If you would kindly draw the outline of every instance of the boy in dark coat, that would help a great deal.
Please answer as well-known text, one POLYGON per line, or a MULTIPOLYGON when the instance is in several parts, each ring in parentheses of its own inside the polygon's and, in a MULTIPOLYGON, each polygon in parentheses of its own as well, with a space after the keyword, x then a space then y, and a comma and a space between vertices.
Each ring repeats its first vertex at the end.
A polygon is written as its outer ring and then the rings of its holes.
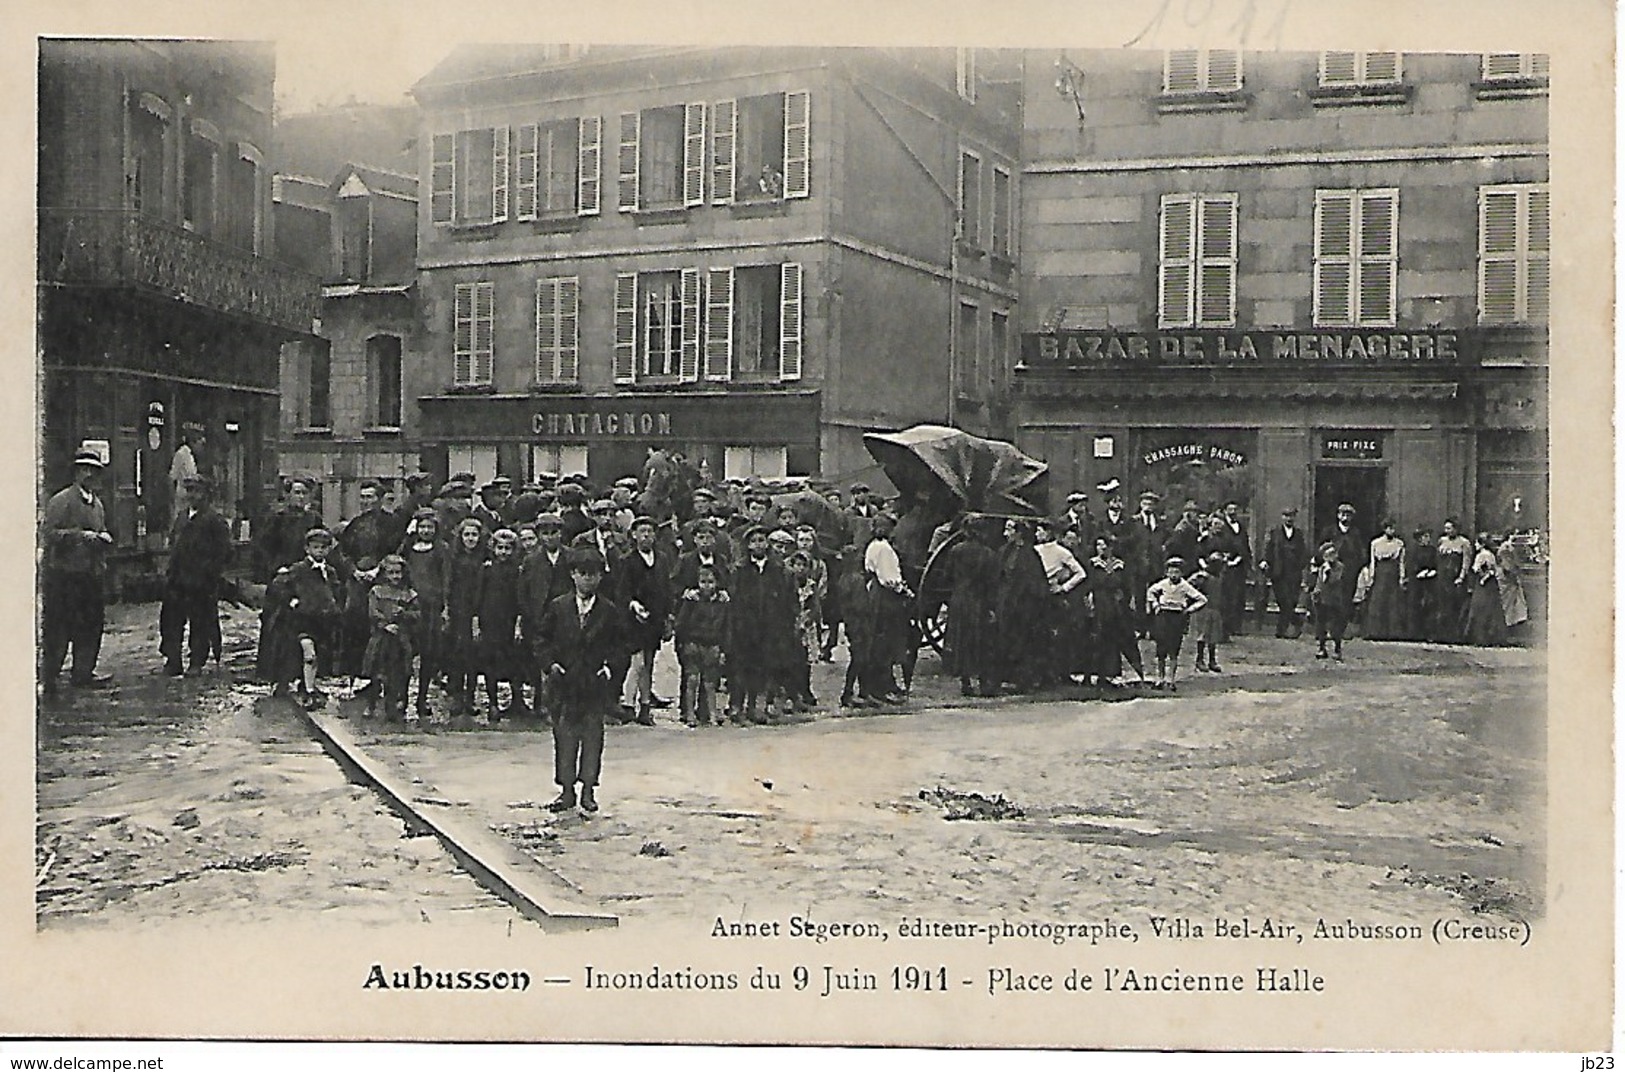
POLYGON ((656 526, 652 518, 642 515, 633 521, 631 529, 632 548, 621 556, 614 571, 616 601, 628 611, 627 645, 632 654, 635 689, 636 721, 643 725, 654 725, 651 711, 653 666, 657 652, 670 633, 674 596, 672 589, 673 560, 669 551, 656 545, 656 526))
POLYGON ((615 681, 611 663, 619 662, 625 646, 623 610, 599 591, 603 578, 603 561, 590 551, 572 557, 571 573, 574 592, 552 601, 542 622, 540 640, 549 668, 550 692, 558 707, 554 724, 555 778, 560 794, 548 807, 558 813, 577 806, 577 783, 581 786, 579 806, 587 814, 599 810, 594 791, 600 781, 605 715, 615 700, 615 681))
POLYGON ((211 637, 218 631, 218 596, 233 549, 229 525, 212 507, 208 483, 200 477, 186 479, 190 514, 179 522, 166 571, 165 584, 159 619, 160 650, 165 660, 165 673, 171 676, 182 676, 182 632, 190 630, 189 661, 192 672, 201 670, 206 660, 211 637))
POLYGON ((486 680, 487 712, 476 716, 476 723, 484 725, 506 713, 526 714, 518 677, 521 660, 518 642, 518 624, 520 613, 520 568, 517 533, 503 527, 492 533, 490 541, 491 559, 485 563, 474 625, 479 654, 479 668, 486 680), (510 708, 503 710, 498 709, 498 688, 501 681, 508 681, 513 691, 510 708))
POLYGON ((304 540, 306 557, 288 568, 287 589, 289 596, 287 607, 288 630, 297 643, 301 666, 300 699, 305 709, 315 709, 327 699, 316 687, 319 652, 332 643, 341 612, 345 586, 338 567, 328 560, 335 540, 325 527, 307 531, 304 540))
POLYGON ((735 722, 761 722, 756 706, 766 692, 765 704, 771 706, 770 688, 776 671, 784 664, 793 636, 796 601, 794 587, 783 567, 770 558, 768 533, 761 528, 750 530, 746 540, 746 557, 734 575, 730 601, 733 607, 727 656, 731 690, 730 715, 735 722))
POLYGON ((710 566, 699 566, 694 587, 684 591, 678 601, 675 616, 675 638, 683 679, 681 714, 684 725, 692 726, 710 723, 716 705, 716 695, 723 659, 723 649, 728 640, 731 606, 729 594, 720 587, 716 569, 710 566))

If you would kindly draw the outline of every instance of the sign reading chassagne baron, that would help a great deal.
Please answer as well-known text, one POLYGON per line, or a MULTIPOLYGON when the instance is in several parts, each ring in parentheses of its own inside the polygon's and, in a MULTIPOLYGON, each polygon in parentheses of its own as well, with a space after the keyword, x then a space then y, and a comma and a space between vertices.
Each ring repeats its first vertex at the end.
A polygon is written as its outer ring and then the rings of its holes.
POLYGON ((1104 332, 1074 331, 1023 335, 1022 356, 1024 365, 1074 367, 1123 364, 1164 365, 1245 365, 1266 362, 1308 362, 1354 364, 1385 363, 1414 363, 1455 364, 1462 360, 1461 335, 1450 331, 1419 332, 1340 329, 1307 331, 1266 331, 1104 332))

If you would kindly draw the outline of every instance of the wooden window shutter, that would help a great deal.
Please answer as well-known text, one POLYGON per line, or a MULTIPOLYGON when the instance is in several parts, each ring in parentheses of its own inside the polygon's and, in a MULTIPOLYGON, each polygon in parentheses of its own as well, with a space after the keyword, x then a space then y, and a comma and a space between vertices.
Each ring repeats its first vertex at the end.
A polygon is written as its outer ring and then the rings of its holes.
POLYGON ((494 282, 482 282, 475 284, 474 294, 473 369, 473 383, 485 385, 492 383, 494 368, 494 282))
POLYGON ((615 336, 612 375, 615 383, 621 384, 635 382, 637 330, 637 277, 635 273, 617 273, 614 300, 614 314, 615 336))
POLYGON ((1159 293, 1159 325, 1163 327, 1189 327, 1193 321, 1195 238, 1195 199, 1188 195, 1167 195, 1162 198, 1160 250, 1159 293))
POLYGON ((1197 323, 1204 326, 1229 326, 1235 322, 1235 296, 1237 204, 1234 196, 1202 198, 1200 202, 1200 219, 1198 232, 1200 271, 1198 282, 1197 323))
POLYGON ((602 122, 599 116, 586 116, 578 120, 578 215, 599 215, 601 200, 601 162, 602 122))
POLYGON ((1313 306, 1313 320, 1316 325, 1333 326, 1348 326, 1353 324, 1353 263, 1354 193, 1350 191, 1316 191, 1314 250, 1315 269, 1313 306))
POLYGON ((729 99, 715 102, 712 108, 712 201, 716 204, 729 204, 734 202, 736 174, 737 105, 735 100, 729 99))
POLYGON ((806 91, 786 92, 784 99, 785 111, 784 134, 785 155, 784 164, 784 197, 789 198, 803 198, 809 196, 810 182, 810 94, 806 91))
POLYGON ((1241 54, 1238 50, 1211 50, 1206 55, 1206 77, 1202 88, 1218 92, 1231 91, 1240 89, 1242 83, 1241 54))
POLYGON ((557 280, 557 296, 559 354, 557 378, 559 382, 575 382, 579 377, 579 279, 574 277, 557 280))
POLYGON ((1396 83, 1401 80, 1401 54, 1396 51, 1391 52, 1369 52, 1364 54, 1364 68, 1362 81, 1373 84, 1387 84, 1396 83))
POLYGON ((538 130, 537 124, 522 124, 517 130, 516 165, 517 169, 515 203, 515 218, 519 220, 535 220, 537 213, 538 130))
POLYGON ((707 380, 726 380, 731 379, 733 327, 734 268, 710 268, 707 273, 705 332, 704 375, 707 380))
POLYGON ((1479 221, 1480 321, 1486 323, 1510 323, 1518 320, 1518 193, 1515 187, 1489 187, 1480 187, 1479 221))
POLYGON ((1198 50, 1170 50, 1165 55, 1164 93, 1183 93, 1194 92, 1202 88, 1200 70, 1200 56, 1198 50))
POLYGON ((1320 55, 1320 85, 1325 86, 1339 86, 1352 85, 1358 82, 1358 53, 1345 51, 1323 51, 1320 55))
POLYGON ((1530 77, 1538 79, 1547 79, 1550 75, 1550 55, 1545 53, 1535 53, 1533 54, 1525 54, 1526 60, 1525 66, 1528 71, 1530 77))
POLYGON ((1484 54, 1482 67, 1483 77, 1486 81, 1501 79, 1515 79, 1522 76, 1524 66, 1521 53, 1488 53, 1484 54))
POLYGON ((780 380, 800 380, 802 373, 803 317, 802 282, 802 266, 794 261, 781 264, 780 317, 780 380))
POLYGON ((504 125, 492 129, 492 222, 502 222, 508 220, 509 210, 509 151, 510 128, 504 125))
POLYGON ((1527 195, 1527 272, 1525 320, 1533 322, 1544 322, 1549 319, 1550 303, 1550 218, 1549 191, 1543 186, 1529 188, 1527 195))
POLYGON ((433 223, 449 223, 454 221, 455 189, 455 138, 453 134, 434 134, 432 142, 431 185, 431 218, 433 223))
POLYGON ((474 342, 474 284, 455 284, 454 289, 454 358, 453 385, 466 385, 472 382, 474 342))
POLYGON ((704 181, 706 166, 705 107, 704 103, 686 103, 684 107, 683 185, 683 197, 685 208, 704 204, 704 181))
POLYGON ((618 211, 625 212, 636 211, 639 206, 639 146, 640 114, 636 112, 620 114, 620 133, 618 167, 618 211))
POLYGON ((1396 323, 1397 237, 1398 190, 1361 191, 1358 227, 1358 323, 1362 326, 1392 326, 1396 323))
POLYGON ((536 333, 535 378, 536 382, 552 382, 557 378, 558 336, 557 303, 557 280, 537 280, 536 289, 536 333))
POLYGON ((680 279, 681 331, 679 377, 684 382, 698 381, 700 374, 701 322, 700 272, 698 268, 683 268, 680 279))

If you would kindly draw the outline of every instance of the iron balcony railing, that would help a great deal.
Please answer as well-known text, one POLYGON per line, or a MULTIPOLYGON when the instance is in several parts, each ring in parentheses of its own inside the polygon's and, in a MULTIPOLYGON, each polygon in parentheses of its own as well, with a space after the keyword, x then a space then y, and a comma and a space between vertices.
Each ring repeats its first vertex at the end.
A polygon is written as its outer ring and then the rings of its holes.
POLYGON ((320 286, 317 277, 237 247, 203 237, 171 223, 123 210, 44 210, 40 212, 39 277, 42 282, 133 287, 154 291, 221 314, 249 319, 296 333, 310 333, 319 310, 320 286))

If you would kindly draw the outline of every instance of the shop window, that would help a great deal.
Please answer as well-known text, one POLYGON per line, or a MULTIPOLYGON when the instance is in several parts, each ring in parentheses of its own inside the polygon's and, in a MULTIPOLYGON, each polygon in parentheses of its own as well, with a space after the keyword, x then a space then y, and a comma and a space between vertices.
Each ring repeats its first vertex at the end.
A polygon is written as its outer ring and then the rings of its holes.
POLYGON ((454 359, 453 380, 454 386, 487 386, 492 383, 494 360, 494 283, 490 282, 456 284, 454 291, 454 359))
POLYGON ((567 444, 537 444, 531 446, 531 479, 535 480, 546 473, 556 477, 588 474, 588 449, 585 445, 567 444))
POLYGON ((578 377, 579 351, 579 280, 575 277, 538 280, 536 302, 536 382, 541 383, 574 383, 578 377))
POLYGON ((958 197, 959 213, 958 222, 960 243, 972 249, 982 249, 981 219, 982 215, 981 158, 971 150, 961 150, 958 184, 958 197))
POLYGON ((498 474, 498 452, 496 446, 453 444, 448 447, 448 473, 468 472, 474 475, 476 488, 494 479, 498 474))
POLYGON ((1548 319, 1550 295, 1549 193, 1546 185, 1503 184, 1483 186, 1479 188, 1479 320, 1483 324, 1543 323, 1548 319))
POLYGON ((597 116, 523 125, 517 129, 515 152, 516 162, 515 217, 522 220, 561 215, 588 215, 598 212, 598 178, 601 126, 597 116))
POLYGON ((1390 86, 1401 83, 1401 54, 1397 52, 1324 51, 1320 54, 1319 85, 1326 88, 1343 87, 1390 86))
POLYGON ((130 207, 139 214, 156 219, 169 213, 166 191, 169 187, 169 144, 171 111, 163 101, 149 94, 145 94, 132 102, 130 110, 130 129, 131 155, 127 177, 130 207))
POLYGON ((1214 195, 1167 195, 1162 198, 1160 224, 1159 327, 1227 327, 1235 324, 1235 303, 1237 199, 1234 194, 1214 195))
POLYGON ((1396 321, 1398 189, 1365 190, 1316 190, 1314 249, 1314 323, 1318 326, 1392 327, 1396 321))
POLYGON ((187 139, 183 173, 182 224, 187 229, 206 236, 214 232, 219 164, 219 145, 195 127, 187 139))
POLYGON ((787 476, 787 454, 785 446, 726 446, 724 452, 724 479, 743 479, 756 478, 779 479, 787 476))
POLYGON ((1241 53, 1235 50, 1170 50, 1165 55, 1163 93, 1168 94, 1232 93, 1240 90, 1242 83, 1241 53))
POLYGON ((382 335, 367 339, 367 372, 369 387, 368 427, 383 430, 398 430, 402 424, 403 397, 402 384, 402 342, 398 336, 382 335))
POLYGON ((305 429, 325 431, 331 429, 331 341, 320 337, 307 341, 305 347, 307 355, 303 413, 303 425, 305 429))
POLYGON ((453 133, 437 134, 433 137, 431 171, 431 213, 435 223, 479 225, 506 221, 509 209, 509 127, 501 126, 463 130, 453 133))
POLYGON ((337 205, 337 227, 339 234, 340 279, 353 282, 364 281, 370 276, 372 225, 372 198, 364 194, 340 196, 337 205))
MULTIPOLYGON (((809 194, 809 94, 802 90, 714 102, 710 112, 710 147, 711 197, 714 203, 766 201, 805 197, 809 194)), ((690 177, 688 195, 698 197, 690 177)), ((694 126, 689 123, 688 135, 693 136, 694 126)))

